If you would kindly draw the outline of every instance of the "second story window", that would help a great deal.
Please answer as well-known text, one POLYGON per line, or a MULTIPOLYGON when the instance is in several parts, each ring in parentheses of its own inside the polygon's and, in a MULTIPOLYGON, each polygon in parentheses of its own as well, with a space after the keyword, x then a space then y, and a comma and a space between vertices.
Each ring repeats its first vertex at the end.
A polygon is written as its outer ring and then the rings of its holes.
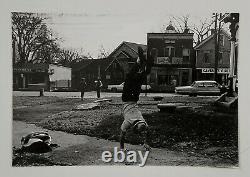
POLYGON ((209 51, 205 51, 204 54, 204 63, 210 63, 209 54, 210 52, 209 51))
POLYGON ((117 63, 114 62, 112 65, 113 65, 113 69, 116 69, 117 67, 117 63))
POLYGON ((190 49, 186 49, 184 48, 182 52, 183 60, 183 62, 189 62, 190 60, 190 49))
POLYGON ((223 57, 222 59, 223 53, 221 52, 219 52, 218 57, 218 63, 221 64, 223 63, 223 57))
POLYGON ((224 35, 220 34, 219 43, 220 46, 224 46, 224 35))
POLYGON ((171 57, 169 56, 174 57, 175 55, 175 48, 171 46, 168 46, 164 48, 164 56, 167 57, 171 57))

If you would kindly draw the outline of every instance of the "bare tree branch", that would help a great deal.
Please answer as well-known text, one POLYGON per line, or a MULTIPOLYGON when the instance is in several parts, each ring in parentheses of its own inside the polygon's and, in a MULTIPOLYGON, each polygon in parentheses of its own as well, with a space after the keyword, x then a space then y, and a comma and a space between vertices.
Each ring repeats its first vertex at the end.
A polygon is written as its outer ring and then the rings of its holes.
POLYGON ((55 39, 51 40, 51 33, 47 28, 47 27, 43 22, 44 18, 43 18, 36 14, 32 13, 23 13, 13 12, 12 15, 12 38, 13 42, 17 45, 18 53, 20 57, 20 63, 24 63, 28 62, 30 54, 32 53, 32 58, 33 60, 39 49, 40 50, 43 45, 54 45, 54 44, 56 40, 55 39))

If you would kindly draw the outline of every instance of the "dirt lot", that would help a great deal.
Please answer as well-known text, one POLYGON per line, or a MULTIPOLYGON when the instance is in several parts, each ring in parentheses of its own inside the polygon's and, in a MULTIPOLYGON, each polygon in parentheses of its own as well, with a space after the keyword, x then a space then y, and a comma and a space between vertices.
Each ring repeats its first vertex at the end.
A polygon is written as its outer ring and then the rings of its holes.
MULTIPOLYGON (((184 110, 180 110, 173 113, 161 113, 156 106, 159 102, 147 97, 140 97, 139 107, 149 125, 149 142, 152 147, 165 148, 174 151, 183 152, 211 158, 218 158, 225 163, 238 166, 238 118, 237 113, 231 113, 229 114, 216 112, 212 104, 216 97, 165 97, 162 102, 178 103, 190 107, 184 110)), ((118 142, 120 126, 122 122, 121 111, 122 102, 120 98, 112 98, 112 103, 102 103, 100 109, 95 110, 81 111, 71 111, 73 107, 82 103, 79 99, 66 99, 54 97, 46 97, 46 99, 35 97, 13 97, 14 109, 13 114, 15 120, 19 120, 31 123, 31 122, 46 129, 63 131, 75 134, 83 134, 118 142)), ((128 143, 137 144, 141 143, 139 137, 133 134, 133 132, 129 132, 127 136, 128 143)), ((91 102, 95 99, 86 99, 84 103, 91 102)))

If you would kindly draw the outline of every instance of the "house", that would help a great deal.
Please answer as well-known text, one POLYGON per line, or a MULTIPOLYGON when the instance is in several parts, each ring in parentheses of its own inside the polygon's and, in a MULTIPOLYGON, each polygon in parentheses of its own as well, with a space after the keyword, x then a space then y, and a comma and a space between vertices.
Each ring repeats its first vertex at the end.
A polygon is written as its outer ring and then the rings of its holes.
POLYGON ((121 84, 125 79, 125 77, 131 67, 136 61, 138 57, 138 47, 140 46, 145 52, 146 55, 146 50, 147 46, 143 44, 140 44, 129 42, 124 41, 107 57, 112 59, 111 61, 105 70, 105 79, 108 85, 109 84, 121 84))
POLYGON ((156 49, 157 53, 157 56, 151 71, 148 82, 151 86, 153 90, 163 92, 173 92, 176 86, 189 85, 193 80, 193 72, 195 69, 195 60, 193 46, 193 33, 189 33, 186 29, 184 33, 177 33, 175 29, 171 24, 166 28, 165 33, 147 33, 147 45, 148 51, 147 49, 148 55, 152 49, 156 49))
MULTIPOLYGON (((194 47, 196 54, 196 80, 214 80, 215 57, 215 43, 214 34, 213 30, 210 36, 209 36, 194 47)), ((225 84, 228 78, 230 65, 230 40, 229 42, 230 37, 225 30, 221 30, 220 34, 219 43, 218 64, 217 71, 218 75, 217 77, 217 81, 222 84, 224 82, 225 84)))
POLYGON ((93 90, 95 89, 95 85, 94 81, 97 80, 98 77, 100 77, 102 82, 105 88, 107 85, 105 71, 105 70, 112 60, 111 58, 103 58, 101 59, 84 59, 78 62, 73 63, 72 66, 72 87, 77 90, 79 89, 81 78, 85 78, 87 83, 87 90, 93 90))

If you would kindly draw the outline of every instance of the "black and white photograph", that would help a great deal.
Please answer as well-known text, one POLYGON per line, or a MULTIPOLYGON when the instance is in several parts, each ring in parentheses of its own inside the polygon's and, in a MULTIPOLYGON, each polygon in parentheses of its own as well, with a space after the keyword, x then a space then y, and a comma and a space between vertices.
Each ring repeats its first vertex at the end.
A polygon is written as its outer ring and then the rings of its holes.
POLYGON ((158 0, 153 1, 133 0, 126 1, 116 0, 101 1, 97 0, 50 1, 38 2, 12 0, 12 5, 3 4, 1 19, 1 63, 1 101, 0 105, 2 114, 1 130, 2 138, 1 152, 9 156, 6 160, 2 158, 1 164, 5 164, 6 175, 35 176, 94 176, 98 172, 103 176, 138 176, 142 175, 151 176, 195 176, 246 176, 250 145, 248 135, 249 124, 248 113, 248 74, 247 56, 244 51, 247 50, 246 15, 241 8, 233 8, 237 3, 225 3, 212 4, 206 1, 174 2, 158 0))
POLYGON ((147 21, 143 21, 144 15, 136 14, 101 14, 97 12, 80 14, 54 13, 11 12, 12 30, 13 90, 13 147, 12 166, 73 166, 85 165, 182 166, 239 167, 238 137, 238 52, 239 13, 226 13, 218 12, 203 14, 148 14, 147 21))

